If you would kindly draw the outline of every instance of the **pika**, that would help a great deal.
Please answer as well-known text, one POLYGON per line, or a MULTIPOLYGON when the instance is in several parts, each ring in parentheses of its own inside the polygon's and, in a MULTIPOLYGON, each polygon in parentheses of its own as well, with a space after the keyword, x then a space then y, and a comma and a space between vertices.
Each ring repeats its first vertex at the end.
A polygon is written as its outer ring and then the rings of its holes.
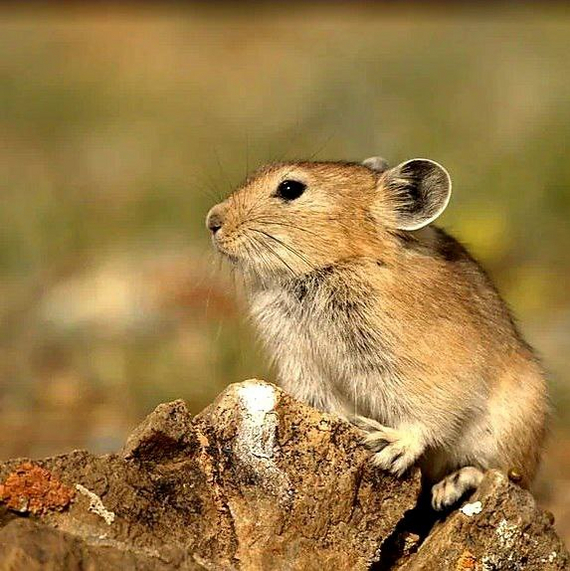
POLYGON ((291 394, 311 405, 349 419, 366 431, 365 439, 376 465, 399 476, 413 465, 418 465, 437 511, 455 504, 465 493, 479 486, 486 469, 515 470, 525 488, 531 484, 539 462, 549 408, 545 377, 529 345, 523 340, 506 306, 483 270, 460 243, 432 223, 445 210, 451 195, 451 179, 445 168, 430 159, 412 159, 390 169, 385 161, 377 156, 360 163, 338 162, 297 162, 272 164, 257 171, 225 201, 211 208, 206 220, 216 248, 243 272, 252 315, 276 364, 280 384, 291 394))

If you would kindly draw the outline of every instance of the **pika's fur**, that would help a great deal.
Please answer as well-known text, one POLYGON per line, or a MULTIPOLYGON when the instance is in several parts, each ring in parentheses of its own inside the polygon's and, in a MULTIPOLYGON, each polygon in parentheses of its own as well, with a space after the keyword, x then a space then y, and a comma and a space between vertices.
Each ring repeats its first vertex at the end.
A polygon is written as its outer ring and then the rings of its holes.
POLYGON ((456 502, 464 493, 478 485, 486 469, 516 470, 522 477, 521 484, 529 487, 538 466, 548 410, 546 382, 533 352, 520 335, 505 304, 483 270, 457 241, 430 223, 446 208, 451 192, 451 180, 444 167, 428 159, 413 159, 390 169, 381 158, 371 158, 362 164, 333 162, 297 162, 265 166, 207 215, 215 246, 244 272, 253 317, 278 366, 280 383, 288 392, 316 407, 348 417, 367 432, 366 441, 378 466, 400 475, 412 465, 419 464, 425 481, 432 486, 432 505, 439 510, 456 502))

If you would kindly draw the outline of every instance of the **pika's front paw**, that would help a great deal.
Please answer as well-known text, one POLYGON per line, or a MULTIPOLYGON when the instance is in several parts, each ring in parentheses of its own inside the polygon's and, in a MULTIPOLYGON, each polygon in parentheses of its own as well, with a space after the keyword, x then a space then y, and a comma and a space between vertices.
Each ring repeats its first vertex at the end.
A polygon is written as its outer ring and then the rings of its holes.
POLYGON ((397 430, 386 428, 386 429, 369 434, 365 437, 364 441, 368 448, 375 452, 372 461, 376 466, 389 471, 399 476, 403 475, 416 461, 422 452, 414 438, 397 430))
POLYGON ((352 422, 367 433, 362 440, 365 446, 375 453, 372 458, 373 463, 383 469, 400 476, 404 474, 416 461, 422 452, 423 448, 419 434, 412 429, 395 429, 384 426, 374 420, 363 417, 356 417, 352 422))
POLYGON ((472 466, 467 466, 449 475, 432 487, 432 506, 436 511, 440 511, 453 505, 468 492, 478 487, 484 475, 480 469, 472 466))

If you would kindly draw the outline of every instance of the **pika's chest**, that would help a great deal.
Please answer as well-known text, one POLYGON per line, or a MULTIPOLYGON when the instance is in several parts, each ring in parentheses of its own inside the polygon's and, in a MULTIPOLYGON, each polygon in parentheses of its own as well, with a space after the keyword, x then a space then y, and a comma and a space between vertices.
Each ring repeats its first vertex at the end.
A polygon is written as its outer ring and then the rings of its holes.
POLYGON ((320 338, 321 327, 315 324, 318 319, 313 308, 309 307, 290 293, 279 289, 273 290, 264 290, 253 295, 251 299, 251 314, 262 335, 263 340, 276 354, 309 353, 308 349, 312 346, 321 346, 326 341, 320 338))
POLYGON ((385 359, 381 333, 367 319, 365 308, 361 303, 344 298, 339 300, 319 292, 301 297, 290 292, 279 289, 261 291, 251 297, 251 312, 265 343, 278 361, 284 358, 304 360, 318 365, 320 369, 336 377, 353 374, 358 371, 382 369, 385 359))

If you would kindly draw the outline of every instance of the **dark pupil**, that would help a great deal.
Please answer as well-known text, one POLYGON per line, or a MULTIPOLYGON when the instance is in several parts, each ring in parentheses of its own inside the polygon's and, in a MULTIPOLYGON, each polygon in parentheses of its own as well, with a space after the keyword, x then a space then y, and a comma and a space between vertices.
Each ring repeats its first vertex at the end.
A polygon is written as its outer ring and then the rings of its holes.
POLYGON ((277 192, 277 196, 285 200, 293 200, 297 198, 302 195, 306 187, 306 185, 301 182, 293 180, 285 180, 278 185, 277 192))

